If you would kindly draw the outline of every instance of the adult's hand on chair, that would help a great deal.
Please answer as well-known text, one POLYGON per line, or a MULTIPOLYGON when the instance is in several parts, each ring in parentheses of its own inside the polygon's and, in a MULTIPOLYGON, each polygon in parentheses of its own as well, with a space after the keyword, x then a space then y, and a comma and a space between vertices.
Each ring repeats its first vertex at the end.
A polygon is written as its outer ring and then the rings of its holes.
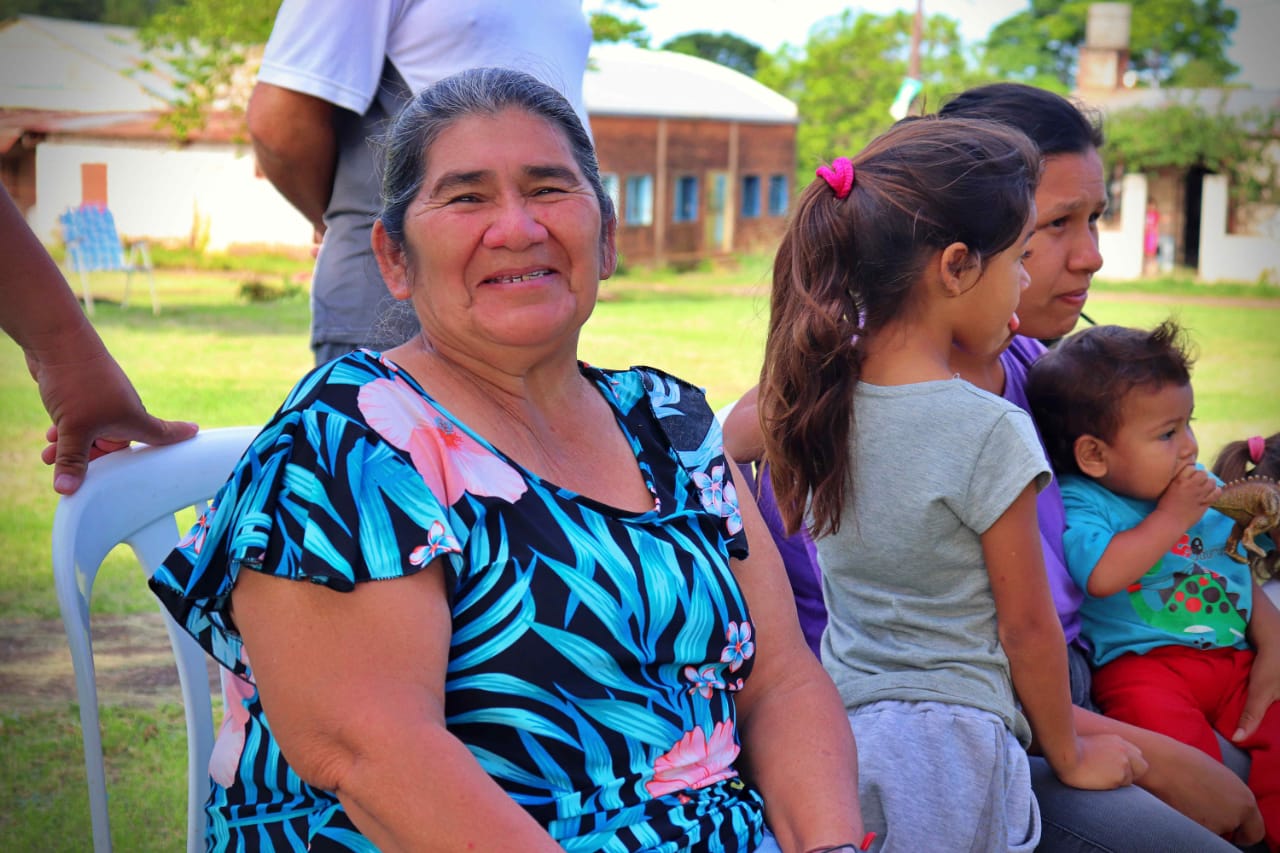
POLYGON ((27 351, 27 365, 38 386, 41 399, 53 422, 46 434, 49 444, 41 453, 44 463, 54 465, 54 490, 65 495, 73 494, 83 482, 89 460, 125 447, 133 440, 155 445, 171 444, 193 437, 199 429, 195 423, 163 420, 149 414, 128 378, 99 341, 82 353, 61 353, 47 358, 27 351))

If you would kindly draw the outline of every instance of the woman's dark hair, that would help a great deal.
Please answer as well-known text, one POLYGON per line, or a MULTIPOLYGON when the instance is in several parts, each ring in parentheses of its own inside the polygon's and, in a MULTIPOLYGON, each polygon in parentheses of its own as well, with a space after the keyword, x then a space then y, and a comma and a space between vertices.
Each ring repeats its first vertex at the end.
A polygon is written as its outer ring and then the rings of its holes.
POLYGON ((1280 433, 1275 433, 1264 440, 1261 456, 1255 462, 1247 439, 1230 442, 1220 452, 1213 466, 1213 473, 1226 482, 1242 479, 1248 476, 1258 476, 1280 481, 1280 433))
POLYGON ((775 258, 769 327, 758 403, 773 486, 787 531, 798 530, 809 498, 814 536, 837 532, 853 471, 849 450, 853 429, 852 399, 863 359, 858 339, 875 333, 910 310, 916 298, 915 287, 931 257, 953 243, 964 243, 979 270, 1024 234, 1039 174, 1039 152, 1022 133, 998 123, 931 116, 904 120, 873 141, 851 161, 856 172, 851 192, 841 200, 824 179, 815 179, 800 195, 775 258))
POLYGON ((599 201, 603 229, 607 229, 616 216, 612 203, 601 182, 596 154, 590 137, 569 101, 552 87, 524 72, 503 68, 483 67, 466 70, 442 79, 412 98, 394 118, 384 137, 384 165, 382 181, 382 208, 379 216, 389 238, 398 245, 403 245, 404 211, 421 190, 431 147, 440 135, 458 120, 473 115, 495 115, 509 108, 520 108, 549 122, 564 133, 578 167, 599 201))
POLYGON ((1188 385, 1194 357, 1182 328, 1169 319, 1151 331, 1106 324, 1092 327, 1065 338, 1037 360, 1030 369, 1026 389, 1029 406, 1041 434, 1050 463, 1058 474, 1081 474, 1075 455, 1074 444, 1080 436, 1089 435, 1111 442, 1122 425, 1122 406, 1126 395, 1136 388, 1157 390, 1168 385, 1188 385))
POLYGON ((966 90, 947 101, 937 114, 944 117, 992 120, 1015 127, 1028 136, 1044 157, 1060 154, 1083 153, 1093 148, 1102 148, 1104 137, 1099 115, 1053 92, 1020 83, 996 83, 966 90))

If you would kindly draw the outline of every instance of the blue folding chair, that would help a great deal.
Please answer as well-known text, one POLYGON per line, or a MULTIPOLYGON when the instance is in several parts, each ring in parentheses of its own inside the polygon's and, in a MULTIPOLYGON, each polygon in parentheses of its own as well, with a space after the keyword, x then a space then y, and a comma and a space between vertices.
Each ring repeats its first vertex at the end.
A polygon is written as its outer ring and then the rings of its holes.
POLYGON ((67 262, 80 279, 86 312, 92 317, 94 309, 88 274, 95 271, 122 271, 126 273, 125 293, 121 305, 127 307, 132 276, 134 272, 146 272, 149 280, 153 314, 160 313, 148 243, 142 240, 132 241, 126 249, 117 231, 112 213, 103 205, 88 204, 66 210, 59 218, 67 250, 67 262))

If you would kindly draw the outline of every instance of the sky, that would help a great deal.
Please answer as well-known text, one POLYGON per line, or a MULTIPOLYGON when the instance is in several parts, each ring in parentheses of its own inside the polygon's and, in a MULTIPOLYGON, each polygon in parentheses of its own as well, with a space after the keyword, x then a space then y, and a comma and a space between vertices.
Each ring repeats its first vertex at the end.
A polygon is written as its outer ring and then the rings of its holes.
MULTIPOLYGON (((900 9, 914 12, 915 0, 863 0, 859 3, 845 3, 840 0, 655 0, 653 9, 636 13, 616 3, 606 7, 606 0, 586 0, 583 7, 590 12, 604 7, 624 18, 633 17, 645 23, 655 47, 680 34, 693 31, 732 32, 772 52, 785 43, 797 46, 804 45, 811 25, 846 8, 882 14, 900 9)), ((1280 29, 1280 0, 1228 0, 1227 5, 1242 13, 1229 57, 1243 69, 1236 82, 1280 89, 1272 35, 1280 29)), ((962 36, 969 42, 982 41, 994 24, 1030 6, 1028 0, 924 0, 925 14, 943 14, 959 21, 962 36)))

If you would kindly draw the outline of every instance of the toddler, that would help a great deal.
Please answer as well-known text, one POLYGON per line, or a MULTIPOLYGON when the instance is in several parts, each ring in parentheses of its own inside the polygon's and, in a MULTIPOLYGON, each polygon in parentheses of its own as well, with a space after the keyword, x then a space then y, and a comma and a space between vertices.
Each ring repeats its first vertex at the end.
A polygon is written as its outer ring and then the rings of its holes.
POLYGON ((1109 326, 1093 327, 1069 337, 1032 365, 1027 396, 1054 468, 1060 475, 1067 526, 1063 542, 1069 573, 1086 594, 1081 610, 1083 634, 1092 646, 1094 702, 1109 716, 1174 737, 1222 759, 1215 730, 1251 754, 1249 782, 1266 824, 1266 842, 1272 852, 1280 850, 1280 706, 1272 704, 1254 734, 1246 738, 1238 727, 1254 657, 1248 637, 1255 590, 1248 567, 1231 559, 1224 550, 1233 521, 1210 507, 1219 493, 1219 480, 1197 463, 1198 446, 1191 426, 1194 396, 1190 381, 1191 359, 1177 324, 1165 322, 1152 331, 1109 326))

